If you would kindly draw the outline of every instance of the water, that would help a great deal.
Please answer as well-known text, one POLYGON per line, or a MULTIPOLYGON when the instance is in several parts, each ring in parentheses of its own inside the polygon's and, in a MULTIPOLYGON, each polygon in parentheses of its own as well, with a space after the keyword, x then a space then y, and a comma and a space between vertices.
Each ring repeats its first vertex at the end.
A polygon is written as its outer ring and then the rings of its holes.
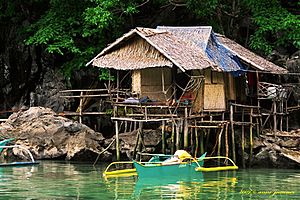
POLYGON ((95 169, 91 164, 58 162, 50 161, 42 161, 39 165, 26 167, 14 167, 0 168, 0 199, 24 199, 28 200, 35 199, 144 199, 215 199, 284 199, 300 199, 300 170, 259 169, 241 170, 234 172, 211 172, 184 180, 166 179, 156 178, 143 180, 139 179, 135 176, 129 177, 110 178, 106 179, 102 178, 102 172, 107 164, 98 165, 95 169))

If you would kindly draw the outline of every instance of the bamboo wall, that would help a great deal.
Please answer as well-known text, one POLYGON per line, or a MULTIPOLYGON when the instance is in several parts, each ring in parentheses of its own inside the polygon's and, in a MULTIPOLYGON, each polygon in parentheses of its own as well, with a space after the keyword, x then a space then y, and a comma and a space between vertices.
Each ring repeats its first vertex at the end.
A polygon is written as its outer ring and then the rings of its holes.
POLYGON ((214 72, 209 69, 204 71, 205 80, 204 93, 204 110, 223 111, 227 110, 226 109, 225 92, 224 80, 223 73, 219 72, 214 72))
MULTIPOLYGON (((172 73, 170 68, 164 67, 166 68, 150 68, 139 70, 137 70, 133 71, 132 76, 132 90, 139 93, 141 97, 143 96, 147 96, 152 100, 162 101, 166 101, 166 98, 163 92, 163 89, 166 90, 172 85, 172 73), (162 82, 162 71, 164 74, 164 87, 163 87, 162 82)), ((166 95, 168 99, 170 97, 172 93, 172 89, 169 89, 166 95)))

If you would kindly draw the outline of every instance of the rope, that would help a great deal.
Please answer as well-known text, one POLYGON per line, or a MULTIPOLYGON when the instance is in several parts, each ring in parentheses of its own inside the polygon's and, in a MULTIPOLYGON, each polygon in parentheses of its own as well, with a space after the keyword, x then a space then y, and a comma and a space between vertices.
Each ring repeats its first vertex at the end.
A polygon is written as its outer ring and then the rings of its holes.
POLYGON ((99 153, 93 165, 94 167, 98 161, 99 158, 101 154, 108 150, 113 143, 114 143, 116 139, 114 139, 104 150, 99 153))

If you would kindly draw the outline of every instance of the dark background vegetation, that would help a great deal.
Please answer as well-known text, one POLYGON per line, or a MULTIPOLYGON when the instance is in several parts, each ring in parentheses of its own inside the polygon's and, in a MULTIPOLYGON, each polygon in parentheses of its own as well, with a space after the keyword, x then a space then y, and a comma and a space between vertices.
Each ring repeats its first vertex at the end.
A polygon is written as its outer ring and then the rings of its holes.
MULTIPOLYGON (((214 31, 225 35, 261 55, 270 57, 275 52, 285 55, 287 58, 300 49, 300 4, 298 0, 79 0, 0 0, 0 110, 8 110, 20 101, 28 104, 30 94, 43 79, 49 69, 61 72, 64 76, 66 86, 73 88, 79 88, 88 87, 90 80, 108 77, 106 72, 84 66, 90 60, 108 44, 131 29, 137 27, 145 27, 154 28, 159 25, 178 26, 212 26, 214 31), (77 71, 84 71, 91 70, 93 75, 84 77, 77 71)), ((284 67, 284 62, 278 64, 284 67)))

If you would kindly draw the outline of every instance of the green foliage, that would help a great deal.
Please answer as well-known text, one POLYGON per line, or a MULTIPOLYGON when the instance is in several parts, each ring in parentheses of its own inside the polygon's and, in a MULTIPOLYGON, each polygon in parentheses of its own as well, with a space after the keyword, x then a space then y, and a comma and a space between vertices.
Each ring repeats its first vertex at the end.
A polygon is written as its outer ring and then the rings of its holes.
MULTIPOLYGON (((140 22, 134 24, 144 26, 145 18, 139 20, 139 16, 149 15, 150 26, 163 25, 153 23, 160 14, 156 8, 165 8, 169 6, 175 7, 172 12, 177 12, 175 5, 171 3, 177 1, 159 0, 148 1, 144 0, 36 0, 0 0, 0 15, 1 23, 4 23, 8 19, 12 21, 25 15, 29 25, 26 32, 23 37, 28 36, 25 42, 28 45, 39 45, 49 53, 57 56, 64 56, 64 63, 60 64, 65 75, 69 77, 74 69, 80 69, 109 43, 131 28, 133 28, 130 23, 133 19, 140 22), (151 5, 153 9, 143 9, 144 5, 151 5)), ((198 25, 212 25, 215 31, 230 35, 238 23, 242 23, 242 20, 251 18, 255 28, 254 33, 251 37, 250 44, 252 48, 268 53, 278 46, 294 45, 295 47, 300 48, 300 23, 299 15, 293 14, 290 10, 283 6, 284 1, 272 0, 185 0, 186 7, 181 7, 177 10, 193 11, 188 14, 194 13, 198 17, 199 21, 198 25)), ((102 80, 112 79, 105 70, 100 70, 99 78, 102 80)), ((300 4, 298 0, 292 7, 299 8, 300 4)), ((21 23, 26 20, 22 19, 21 23)))
POLYGON ((292 44, 296 47, 300 49, 300 16, 292 14, 285 8, 283 8, 278 0, 249 0, 245 2, 249 7, 252 13, 254 22, 257 26, 257 29, 254 34, 251 38, 250 46, 255 49, 263 50, 266 53, 270 53, 275 47, 282 46, 286 46, 292 44))
POLYGON ((100 71, 102 73, 99 73, 99 80, 109 80, 114 81, 115 79, 115 77, 109 73, 109 70, 101 68, 100 71))
MULTIPOLYGON (((254 49, 259 50, 268 54, 276 47, 283 46, 293 45, 297 48, 300 48, 300 16, 292 13, 288 9, 283 6, 283 3, 287 4, 290 2, 284 2, 277 0, 245 0, 239 1, 235 0, 231 1, 225 0, 187 0, 188 8, 194 12, 199 17, 208 21, 210 25, 214 25, 214 30, 225 31, 225 34, 230 35, 233 28, 231 22, 235 19, 235 23, 239 23, 242 19, 251 17, 252 21, 256 27, 254 34, 250 38, 250 46, 254 49)), ((294 7, 299 8, 299 1, 291 6, 294 7)))
MULTIPOLYGON (((141 1, 134 0, 130 1, 122 0, 85 0, 81 1, 73 0, 49 0, 49 7, 41 18, 29 27, 27 32, 32 35, 24 42, 28 45, 43 45, 48 53, 63 55, 70 59, 64 64, 62 70, 66 76, 70 76, 72 72, 72 69, 78 69, 84 67, 86 62, 94 56, 110 41, 118 36, 119 30, 126 21, 127 17, 138 12, 137 6, 141 1)), ((110 78, 102 71, 104 74, 99 76, 102 79, 110 78)))
POLYGON ((194 12, 197 15, 201 17, 205 17, 214 15, 216 10, 218 7, 220 3, 220 1, 218 0, 200 0, 202 1, 196 0, 188 0, 187 3, 188 8, 194 12))

